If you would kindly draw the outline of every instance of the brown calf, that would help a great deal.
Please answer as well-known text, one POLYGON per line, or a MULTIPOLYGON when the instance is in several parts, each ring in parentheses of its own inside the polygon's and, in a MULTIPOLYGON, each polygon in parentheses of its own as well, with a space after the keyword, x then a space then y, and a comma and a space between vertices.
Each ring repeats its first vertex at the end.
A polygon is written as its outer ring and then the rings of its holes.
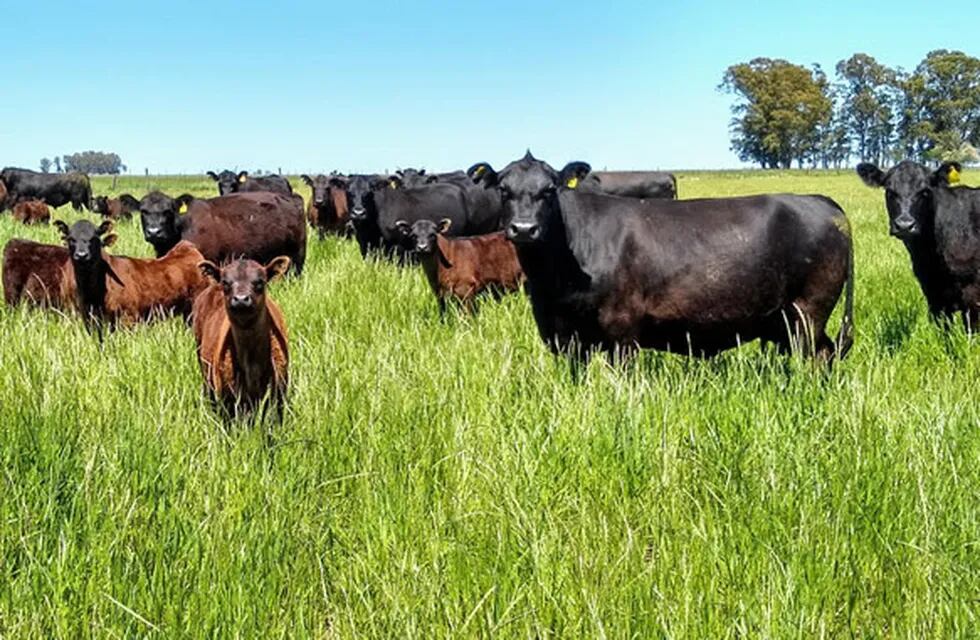
POLYGON ((229 417, 251 413, 258 408, 266 396, 270 395, 280 421, 288 382, 288 343, 285 320, 279 307, 265 293, 267 283, 286 272, 290 264, 289 257, 279 256, 263 266, 254 261, 239 259, 221 268, 206 260, 199 264, 200 271, 215 282, 196 298, 193 308, 193 328, 198 347, 198 356, 207 394, 215 405, 220 402, 229 417))
POLYGON ((134 212, 138 212, 140 204, 134 197, 128 194, 123 194, 117 198, 111 198, 104 196, 93 197, 91 209, 105 218, 112 220, 131 220, 134 212))
POLYGON ((410 241, 414 252, 418 255, 430 285, 437 298, 441 314, 445 312, 447 297, 461 302, 467 311, 472 312, 474 298, 486 290, 498 294, 518 290, 525 279, 514 248, 501 231, 478 236, 450 238, 444 236, 451 223, 449 219, 444 219, 438 224, 430 220, 419 220, 410 226, 403 220, 396 221, 396 226, 410 241))
POLYGON ((68 308, 74 298, 74 280, 66 275, 70 259, 68 251, 62 246, 43 244, 32 241, 14 238, 7 242, 3 251, 2 274, 5 303, 12 307, 23 301, 36 306, 56 308, 68 308), (62 298, 67 293, 68 299, 62 298))
MULTIPOLYGON (((111 230, 112 223, 106 220, 98 229, 88 220, 80 220, 70 228, 62 221, 54 222, 61 232, 69 251, 70 259, 67 270, 70 277, 64 280, 74 287, 76 306, 88 323, 94 319, 132 323, 172 314, 189 315, 195 297, 208 285, 197 265, 205 259, 193 244, 182 241, 160 259, 143 259, 109 255, 102 250, 115 242, 116 236, 112 234, 102 237, 111 230)), ((62 297, 70 297, 67 290, 62 297)))
POLYGON ((47 204, 40 200, 27 200, 16 204, 13 208, 13 218, 27 225, 36 224, 48 224, 50 221, 50 210, 47 204))

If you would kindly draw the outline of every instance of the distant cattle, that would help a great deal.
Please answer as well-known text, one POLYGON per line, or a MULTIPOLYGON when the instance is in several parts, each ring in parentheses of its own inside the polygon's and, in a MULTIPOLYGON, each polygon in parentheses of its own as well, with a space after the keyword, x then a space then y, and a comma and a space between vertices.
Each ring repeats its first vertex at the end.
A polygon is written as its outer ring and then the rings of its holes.
POLYGON ((584 192, 595 192, 610 195, 640 199, 654 198, 665 199, 677 199, 677 181, 672 173, 649 171, 592 171, 589 164, 582 162, 570 162, 560 172, 566 187, 577 189, 584 192))
POLYGON ((410 225, 403 219, 395 224, 411 240, 413 251, 419 256, 421 265, 438 303, 441 315, 445 313, 447 299, 458 300, 467 311, 472 312, 475 298, 486 291, 497 294, 518 290, 524 278, 513 244, 506 239, 504 232, 496 232, 484 235, 462 238, 449 238, 444 235, 451 225, 450 219, 444 219, 437 223, 423 218, 410 225))
POLYGON ((289 256, 297 274, 302 273, 306 254, 307 228, 303 210, 303 201, 298 195, 288 196, 267 192, 241 193, 204 200, 186 194, 174 199, 160 192, 151 192, 140 201, 140 213, 144 239, 153 246, 158 257, 163 256, 182 239, 192 242, 208 260, 218 263, 240 257, 266 262, 280 255, 289 256))
POLYGON ((91 188, 88 176, 82 173, 46 174, 23 169, 5 168, 0 173, 0 177, 7 189, 7 206, 12 207, 20 202, 34 199, 41 200, 52 207, 59 207, 70 203, 76 211, 89 206, 91 199, 91 188))
POLYGON ((555 351, 582 358, 599 349, 615 355, 645 347, 704 357, 759 338, 785 351, 797 344, 803 352, 827 360, 844 357, 853 342, 853 250, 848 221, 836 202, 821 196, 771 195, 690 201, 636 200, 568 190, 555 169, 529 154, 500 171, 499 179, 508 217, 507 236, 515 243, 541 338, 555 351), (826 334, 826 324, 841 294, 846 289, 842 327, 835 344, 826 334))
POLYGON ((950 186, 959 182, 961 164, 947 161, 934 171, 912 161, 902 161, 886 173, 870 162, 858 164, 857 173, 867 185, 885 189, 885 203, 890 221, 890 234, 902 240, 910 256, 913 270, 925 297, 931 317, 948 319, 960 311, 969 329, 980 327, 980 189, 950 186))
POLYGON ((68 251, 64 246, 38 243, 33 241, 15 238, 7 242, 3 252, 2 275, 5 303, 10 306, 15 306, 23 302, 35 306, 55 308, 66 308, 75 297, 71 288, 74 282, 70 277, 66 282, 66 274, 70 259, 68 251), (62 297, 65 293, 68 297, 67 301, 62 297))
POLYGON ((211 262, 201 262, 200 269, 214 283, 198 296, 193 306, 193 328, 198 347, 199 362, 209 399, 222 406, 228 416, 246 415, 255 411, 267 396, 280 416, 287 390, 289 352, 286 322, 280 309, 266 293, 266 285, 289 269, 288 257, 278 257, 264 266, 249 260, 237 260, 221 268, 211 262))
POLYGON ((218 183, 219 195, 228 195, 234 193, 263 191, 291 195, 294 191, 286 178, 276 175, 253 177, 249 176, 247 171, 241 171, 237 173, 227 170, 217 173, 210 171, 206 174, 218 183))
POLYGON ((329 234, 342 235, 347 235, 349 222, 347 184, 343 176, 336 175, 326 176, 321 174, 313 177, 302 174, 301 178, 312 190, 307 216, 311 226, 318 231, 318 235, 321 239, 329 234))
POLYGON ((110 255, 103 251, 115 242, 116 236, 110 233, 113 224, 107 220, 97 227, 87 220, 81 220, 70 226, 59 220, 54 223, 60 231, 70 255, 69 274, 73 279, 76 307, 87 322, 100 321, 133 323, 176 314, 188 316, 195 296, 208 285, 198 267, 205 257, 190 243, 182 241, 160 259, 144 259, 110 255))
POLYGON ((474 184, 465 184, 449 181, 437 181, 407 188, 399 177, 393 175, 389 180, 390 188, 377 191, 374 196, 378 214, 378 226, 382 239, 382 247, 387 251, 402 255, 412 249, 404 234, 395 224, 399 221, 404 221, 410 226, 417 220, 435 221, 445 218, 451 220, 450 235, 465 236, 486 234, 500 229, 502 222, 502 208, 491 204, 487 190, 474 184))
POLYGON ((50 209, 42 200, 28 200, 20 202, 13 207, 13 218, 27 225, 38 224, 48 224, 50 220, 50 209))
POLYGON ((407 169, 396 171, 393 177, 399 179, 402 184, 407 187, 415 187, 436 182, 452 182, 461 183, 468 180, 466 173, 462 171, 458 171, 430 174, 424 169, 405 168, 407 169))
POLYGON ((116 221, 121 220, 130 220, 135 212, 139 212, 139 200, 129 194, 123 194, 116 198, 110 198, 106 196, 97 196, 93 198, 91 207, 92 211, 107 219, 116 221))

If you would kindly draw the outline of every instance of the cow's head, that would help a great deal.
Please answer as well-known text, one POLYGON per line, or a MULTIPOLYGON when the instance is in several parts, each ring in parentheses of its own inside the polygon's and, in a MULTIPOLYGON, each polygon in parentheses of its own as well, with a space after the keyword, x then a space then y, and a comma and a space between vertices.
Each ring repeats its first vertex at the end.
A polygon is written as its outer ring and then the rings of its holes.
POLYGON ((300 179, 311 188, 311 201, 314 206, 318 208, 322 207, 329 201, 331 184, 333 179, 327 176, 320 174, 313 177, 303 174, 300 179))
POLYGON ((397 171, 395 175, 390 176, 390 186, 399 187, 409 187, 407 188, 418 187, 438 181, 438 176, 427 174, 425 169, 406 168, 406 169, 397 171))
POLYGON ((545 162, 535 159, 529 151, 523 159, 511 163, 499 173, 499 183, 506 221, 506 236, 512 241, 519 244, 537 242, 546 238, 550 227, 559 214, 558 189, 566 186, 562 181, 560 174, 545 162))
POLYGON ((395 226, 404 238, 412 251, 422 256, 432 255, 438 248, 437 235, 446 233, 451 225, 451 219, 445 218, 437 222, 426 219, 417 220, 411 225, 405 220, 396 221, 395 226))
POLYGON ((221 196, 238 192, 241 186, 248 178, 248 171, 241 171, 237 173, 229 170, 224 170, 219 173, 211 171, 207 172, 208 176, 218 183, 219 193, 221 196))
POLYGON ((356 224, 364 223, 377 213, 374 201, 374 192, 389 187, 389 179, 381 176, 355 175, 350 178, 347 184, 350 218, 356 224))
POLYGON ((154 191, 144 197, 139 203, 140 216, 144 239, 155 247, 158 253, 162 255, 180 241, 179 216, 185 212, 188 205, 195 199, 187 193, 175 199, 159 191, 154 191))
POLYGON ((935 210, 934 201, 935 189, 947 187, 952 182, 958 181, 961 164, 954 162, 945 162, 935 172, 913 161, 903 161, 885 173, 875 165, 870 163, 860 163, 855 170, 867 186, 885 188, 886 206, 890 220, 890 234, 904 240, 914 238, 932 225, 935 210))
POLYGON ((104 221, 97 227, 88 220, 79 220, 69 227, 63 220, 56 220, 54 224, 61 234, 63 241, 68 249, 71 260, 76 267, 90 267, 101 260, 103 248, 111 246, 116 240, 116 235, 110 233, 113 226, 111 221, 104 221))
POLYGON ((290 265, 290 259, 284 255, 272 260, 264 266, 252 260, 238 259, 220 267, 209 261, 200 262, 198 267, 205 276, 221 286, 227 313, 232 324, 238 327, 251 326, 265 312, 266 306, 265 292, 267 284, 287 271, 290 265))

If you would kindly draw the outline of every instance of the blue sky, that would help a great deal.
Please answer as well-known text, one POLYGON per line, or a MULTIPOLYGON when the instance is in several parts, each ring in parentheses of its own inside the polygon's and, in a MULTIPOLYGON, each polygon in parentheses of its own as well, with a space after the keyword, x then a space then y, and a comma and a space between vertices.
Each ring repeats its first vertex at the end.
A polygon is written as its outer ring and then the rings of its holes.
POLYGON ((0 25, 5 61, 0 103, 0 164, 36 168, 40 158, 90 149, 118 152, 133 173, 194 173, 221 168, 308 171, 376 171, 409 165, 448 170, 483 160, 502 166, 528 149, 555 164, 582 158, 598 168, 718 168, 739 166, 729 149, 728 126, 731 97, 715 91, 726 66, 758 56, 779 57, 803 64, 820 63, 827 70, 854 52, 868 52, 886 64, 911 68, 930 50, 947 47, 979 56, 980 3, 880 3, 830 0, 805 6, 795 2, 465 2, 227 2, 37 2, 6 3, 0 25))

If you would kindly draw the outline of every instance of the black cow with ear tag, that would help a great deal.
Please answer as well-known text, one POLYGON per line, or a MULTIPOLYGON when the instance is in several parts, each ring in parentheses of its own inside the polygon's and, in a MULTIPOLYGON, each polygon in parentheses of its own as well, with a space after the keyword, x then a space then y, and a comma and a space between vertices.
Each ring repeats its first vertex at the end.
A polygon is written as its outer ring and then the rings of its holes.
POLYGON ((890 234, 903 241, 910 256, 914 273, 926 299, 932 319, 949 319, 958 312, 962 312, 968 328, 975 327, 980 319, 980 206, 980 189, 959 186, 961 165, 955 162, 944 162, 936 171, 911 161, 903 161, 886 172, 871 163, 858 164, 857 173, 868 186, 884 189, 890 234))

